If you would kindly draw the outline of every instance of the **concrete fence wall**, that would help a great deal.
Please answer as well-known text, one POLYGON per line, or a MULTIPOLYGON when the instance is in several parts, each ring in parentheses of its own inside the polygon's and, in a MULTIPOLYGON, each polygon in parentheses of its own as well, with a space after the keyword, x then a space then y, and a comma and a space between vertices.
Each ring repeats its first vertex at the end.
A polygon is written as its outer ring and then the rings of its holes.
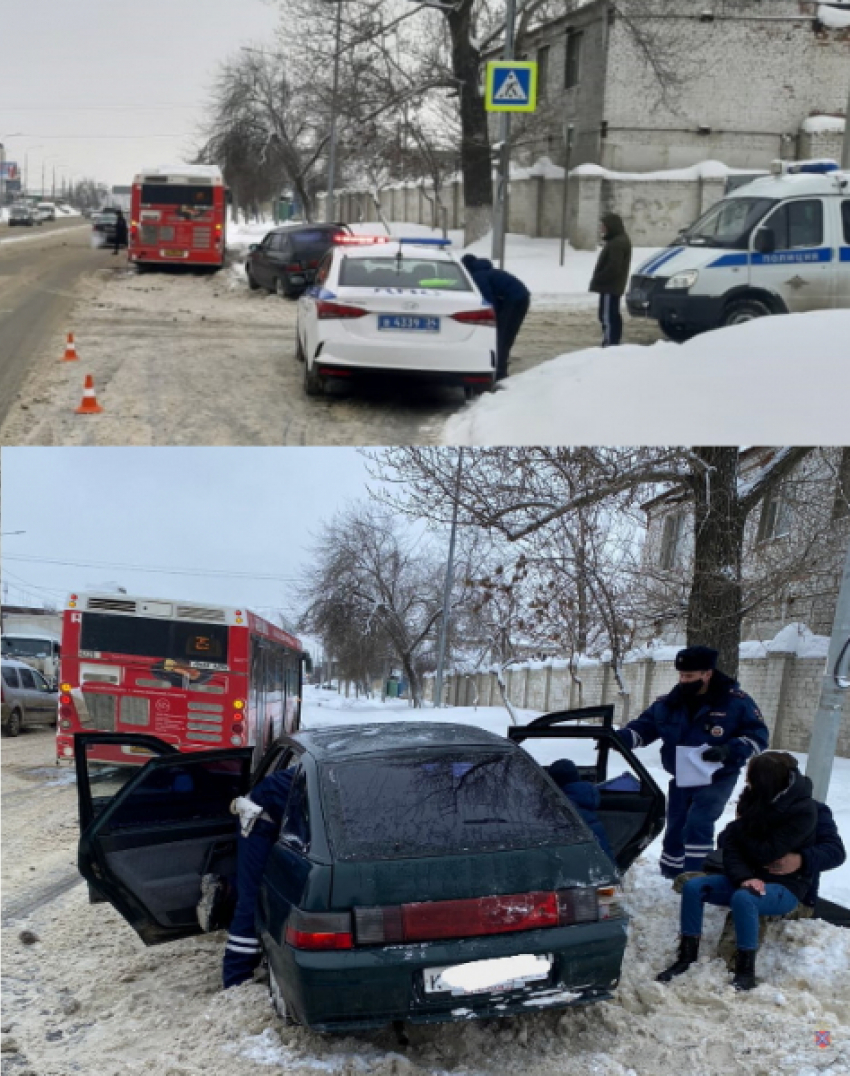
MULTIPOLYGON (((680 229, 689 225, 724 195, 723 177, 682 178, 679 172, 669 178, 657 173, 645 177, 612 175, 590 165, 570 173, 567 195, 567 236, 574 249, 594 250, 598 243, 600 214, 609 211, 620 213, 635 246, 662 246, 670 243, 680 229)), ((508 207, 509 231, 534 237, 560 237, 563 199, 563 171, 548 165, 539 171, 525 170, 510 182, 508 207)), ((414 185, 388 187, 379 193, 380 207, 386 220, 434 226, 433 186, 425 184, 425 193, 414 185)), ((372 196, 367 191, 347 190, 337 194, 336 218, 349 223, 379 221, 372 196)), ((459 180, 447 184, 440 193, 437 227, 463 229, 463 183, 459 180)), ((324 219, 324 193, 318 197, 317 219, 324 219)))
MULTIPOLYGON (((625 664, 622 674, 627 695, 621 693, 610 663, 602 662, 581 667, 578 671, 579 685, 562 663, 508 668, 504 673, 510 701, 518 707, 545 712, 609 703, 614 704, 616 721, 621 724, 639 715, 655 698, 670 691, 679 677, 672 662, 655 662, 652 658, 625 664)), ((801 658, 789 653, 771 653, 767 657, 742 659, 739 674, 742 688, 755 699, 771 732, 771 747, 801 752, 808 751, 825 662, 818 658, 801 658)), ((473 675, 452 673, 444 681, 446 704, 463 707, 499 705, 501 698, 495 673, 484 672, 473 675)), ((837 754, 850 758, 850 692, 846 692, 837 754)), ((427 677, 424 690, 425 698, 433 702, 434 678, 427 677)))

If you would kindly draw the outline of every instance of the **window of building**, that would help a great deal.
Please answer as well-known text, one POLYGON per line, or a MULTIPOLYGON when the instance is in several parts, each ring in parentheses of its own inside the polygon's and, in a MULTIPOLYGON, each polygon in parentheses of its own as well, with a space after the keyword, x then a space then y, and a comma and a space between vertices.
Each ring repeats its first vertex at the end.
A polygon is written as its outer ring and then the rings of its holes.
POLYGON ((823 241, 823 203, 818 198, 788 202, 779 207, 764 224, 775 232, 777 250, 786 250, 819 246, 823 241))
POLYGON ((790 516, 787 503, 781 488, 774 488, 764 496, 757 537, 757 542, 764 542, 785 536, 789 533, 790 516))
POLYGON ((545 99, 547 95, 549 56, 550 50, 549 46, 543 46, 538 49, 536 58, 537 64, 537 91, 539 99, 545 99))
POLYGON ((684 552, 684 542, 686 513, 678 512, 665 516, 663 529, 659 562, 660 567, 665 570, 672 570, 682 564, 684 552))
POLYGON ((835 499, 833 507, 832 518, 835 521, 846 518, 850 516, 850 448, 843 448, 838 475, 835 499))
POLYGON ((566 42, 565 79, 565 88, 569 89, 578 85, 580 77, 580 68, 583 34, 580 30, 567 33, 566 42))

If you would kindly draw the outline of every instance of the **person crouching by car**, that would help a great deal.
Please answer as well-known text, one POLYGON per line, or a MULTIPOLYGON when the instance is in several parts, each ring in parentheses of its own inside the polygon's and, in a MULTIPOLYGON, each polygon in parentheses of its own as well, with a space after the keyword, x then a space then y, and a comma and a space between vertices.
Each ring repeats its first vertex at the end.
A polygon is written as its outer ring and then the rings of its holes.
POLYGON ((615 213, 606 213, 601 219, 601 232, 603 243, 588 290, 599 294, 599 318, 603 331, 602 347, 619 345, 622 337, 623 323, 620 308, 620 301, 626 290, 629 278, 632 246, 621 217, 615 213))
POLYGON ((113 249, 113 255, 117 255, 120 248, 128 246, 128 228, 126 219, 123 214, 120 208, 117 212, 114 226, 113 249))
POLYGON ((561 759, 544 768, 562 792, 571 802, 593 833, 605 854, 614 862, 615 856, 604 827, 597 814, 601 798, 598 788, 590 782, 581 779, 576 765, 569 759, 561 759))
POLYGON ((792 911, 808 892, 812 883, 812 870, 802 853, 815 842, 819 808, 812 796, 812 782, 800 773, 793 758, 781 752, 765 752, 748 762, 746 787, 738 802, 737 818, 721 834, 723 873, 693 878, 683 885, 680 918, 681 934, 677 960, 656 978, 665 983, 686 972, 697 959, 703 923, 703 907, 705 903, 731 907, 736 937, 735 973, 732 985, 739 991, 755 988, 755 961, 759 943, 759 916, 778 916, 792 911), (778 877, 768 866, 791 853, 802 854, 798 868, 778 877))
POLYGON ((501 380, 508 376, 510 353, 529 309, 530 301, 530 292, 519 278, 508 272, 494 267, 490 260, 466 254, 461 260, 484 298, 494 307, 497 325, 497 358, 496 379, 501 380))

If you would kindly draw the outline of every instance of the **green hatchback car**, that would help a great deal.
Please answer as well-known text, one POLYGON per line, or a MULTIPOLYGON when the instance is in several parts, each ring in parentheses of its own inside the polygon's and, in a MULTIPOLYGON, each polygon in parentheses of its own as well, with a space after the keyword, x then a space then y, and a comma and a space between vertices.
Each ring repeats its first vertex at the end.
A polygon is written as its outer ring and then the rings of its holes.
POLYGON ((629 923, 620 901, 619 876, 663 828, 665 798, 639 761, 613 736, 611 706, 547 715, 526 726, 511 728, 507 739, 471 726, 413 721, 304 730, 278 740, 251 774, 251 748, 181 754, 153 736, 86 733, 75 737, 81 831, 78 862, 94 900, 108 900, 149 945, 200 932, 196 912, 203 874, 234 874, 238 823, 229 812, 230 801, 279 767, 295 770, 280 835, 268 862, 257 908, 257 928, 268 961, 272 1001, 281 1018, 329 1033, 407 1022, 418 1023, 501 1016, 608 999, 619 978, 629 923), (595 741, 596 765, 579 769, 601 789, 600 817, 617 858, 612 863, 573 806, 520 743, 541 738, 563 740, 595 741), (107 741, 153 755, 141 769, 108 769, 87 759, 89 750, 107 741), (629 777, 605 781, 612 752, 629 766, 629 777))

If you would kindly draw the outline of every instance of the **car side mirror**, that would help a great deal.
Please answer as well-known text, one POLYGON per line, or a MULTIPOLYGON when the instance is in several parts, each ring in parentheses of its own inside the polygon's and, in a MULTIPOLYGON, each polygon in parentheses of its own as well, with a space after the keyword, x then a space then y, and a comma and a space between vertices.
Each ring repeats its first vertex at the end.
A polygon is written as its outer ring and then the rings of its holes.
POLYGON ((756 233, 754 241, 754 248, 756 252, 763 254, 770 254, 776 251, 776 236, 774 230, 770 228, 761 228, 756 233))

